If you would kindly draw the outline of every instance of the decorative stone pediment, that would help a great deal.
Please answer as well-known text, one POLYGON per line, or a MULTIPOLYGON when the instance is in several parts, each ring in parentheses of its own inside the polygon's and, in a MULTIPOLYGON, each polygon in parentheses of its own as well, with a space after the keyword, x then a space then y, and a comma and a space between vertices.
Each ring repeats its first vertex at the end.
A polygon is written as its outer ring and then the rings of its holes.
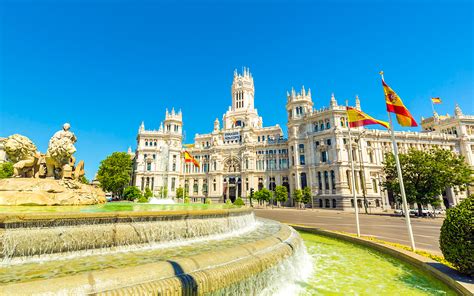
POLYGON ((224 162, 224 171, 227 172, 239 172, 241 171, 241 167, 239 158, 235 157, 231 156, 233 157, 228 157, 224 162))

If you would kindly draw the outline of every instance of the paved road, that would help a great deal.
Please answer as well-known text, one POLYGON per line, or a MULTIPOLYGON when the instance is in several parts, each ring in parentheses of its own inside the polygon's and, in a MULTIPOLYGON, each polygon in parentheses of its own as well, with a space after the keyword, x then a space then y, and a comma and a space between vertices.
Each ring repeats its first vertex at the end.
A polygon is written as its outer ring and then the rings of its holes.
MULTIPOLYGON (((346 212, 323 210, 318 210, 274 209, 255 209, 256 215, 263 218, 273 219, 285 223, 290 223, 311 226, 323 229, 356 233, 355 218, 355 214, 346 212)), ((368 236, 373 236, 380 239, 410 246, 408 235, 406 228, 405 219, 401 217, 397 217, 377 215, 371 215, 359 214, 361 231, 361 235, 368 236)), ((427 218, 411 218, 416 247, 434 253, 441 253, 438 242, 442 223, 442 218, 431 219, 427 218)))

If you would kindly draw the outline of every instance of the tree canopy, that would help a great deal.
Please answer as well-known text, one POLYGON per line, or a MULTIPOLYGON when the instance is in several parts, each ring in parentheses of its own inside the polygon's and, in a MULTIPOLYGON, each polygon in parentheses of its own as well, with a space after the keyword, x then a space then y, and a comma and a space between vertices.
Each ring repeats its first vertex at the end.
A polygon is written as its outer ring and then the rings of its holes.
POLYGON ((183 198, 184 196, 184 190, 181 186, 177 188, 176 191, 176 197, 179 198, 183 198))
POLYGON ((302 201, 303 197, 303 193, 301 189, 296 189, 295 191, 294 189, 293 195, 293 199, 295 203, 295 205, 300 205, 298 204, 302 201))
MULTIPOLYGON (((422 206, 429 204, 435 205, 439 203, 439 197, 446 188, 458 186, 462 190, 473 181, 472 176, 473 172, 466 163, 463 157, 456 154, 448 150, 436 148, 427 151, 411 150, 405 154, 399 154, 400 162, 407 200, 410 203, 417 203, 420 217, 422 214, 422 206)), ((396 197, 400 197, 400 190, 399 183, 395 161, 393 154, 387 154, 384 163, 383 171, 386 177, 385 181, 382 184, 383 188, 393 192, 396 197)))
POLYGON ((276 186, 275 191, 275 198, 280 204, 286 201, 288 197, 288 192, 287 187, 279 185, 280 186, 276 186))
POLYGON ((123 198, 127 200, 133 201, 133 200, 142 198, 142 194, 140 190, 135 186, 129 186, 125 188, 123 194, 123 198))
POLYGON ((262 188, 262 189, 255 192, 254 197, 256 199, 261 203, 262 202, 269 202, 271 198, 272 192, 269 190, 265 188, 262 188))
POLYGON ((302 192, 303 196, 302 198, 302 202, 305 204, 309 203, 311 201, 312 195, 311 188, 307 186, 307 187, 304 188, 302 192))
POLYGON ((145 191, 143 195, 146 199, 148 199, 152 197, 153 197, 153 193, 149 187, 146 187, 145 191))
POLYGON ((0 179, 4 178, 8 178, 13 176, 13 164, 10 162, 5 162, 0 164, 0 179))
POLYGON ((124 189, 130 182, 132 170, 132 161, 127 153, 123 152, 114 152, 101 162, 97 175, 97 179, 99 180, 101 188, 107 192, 112 192, 116 196, 121 197, 124 189))

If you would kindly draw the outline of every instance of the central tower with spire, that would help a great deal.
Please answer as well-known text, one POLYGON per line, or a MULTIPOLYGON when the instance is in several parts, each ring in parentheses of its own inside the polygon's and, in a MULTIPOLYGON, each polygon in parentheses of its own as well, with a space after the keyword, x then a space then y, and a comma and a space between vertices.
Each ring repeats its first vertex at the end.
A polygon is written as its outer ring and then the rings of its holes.
POLYGON ((232 104, 224 115, 223 120, 224 129, 229 129, 249 127, 262 127, 262 119, 258 115, 257 110, 254 106, 254 95, 255 93, 253 77, 248 68, 244 67, 242 75, 235 70, 231 89, 232 104))
POLYGON ((231 92, 232 94, 232 111, 243 109, 254 109, 254 85, 253 78, 248 68, 244 67, 242 75, 237 72, 237 70, 234 70, 234 74, 231 92))

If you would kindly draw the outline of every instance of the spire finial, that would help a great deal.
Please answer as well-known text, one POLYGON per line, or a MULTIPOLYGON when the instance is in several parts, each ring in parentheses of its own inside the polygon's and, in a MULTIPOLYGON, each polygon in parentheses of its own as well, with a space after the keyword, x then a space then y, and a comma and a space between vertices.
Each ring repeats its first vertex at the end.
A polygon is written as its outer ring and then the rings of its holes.
POLYGON ((330 103, 330 107, 333 108, 337 106, 337 101, 335 97, 334 93, 332 93, 330 103))
POLYGON ((361 110, 361 106, 360 102, 359 97, 360 96, 356 95, 355 102, 355 107, 357 110, 361 110))
POLYGON ((455 107, 455 111, 453 112, 455 112, 455 116, 458 117, 462 116, 463 114, 461 109, 459 105, 456 103, 455 107))

